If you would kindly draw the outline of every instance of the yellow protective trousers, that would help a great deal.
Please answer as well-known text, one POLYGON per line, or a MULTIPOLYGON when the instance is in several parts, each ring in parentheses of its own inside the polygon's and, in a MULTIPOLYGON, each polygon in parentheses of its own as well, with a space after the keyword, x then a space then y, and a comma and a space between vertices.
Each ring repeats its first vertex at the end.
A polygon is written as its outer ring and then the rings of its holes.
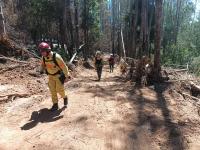
POLYGON ((49 75, 49 80, 48 84, 51 94, 53 104, 58 103, 58 98, 57 93, 59 93, 59 94, 62 98, 66 98, 67 96, 66 94, 65 96, 64 84, 61 83, 59 79, 59 75, 60 77, 59 73, 58 75, 49 75))

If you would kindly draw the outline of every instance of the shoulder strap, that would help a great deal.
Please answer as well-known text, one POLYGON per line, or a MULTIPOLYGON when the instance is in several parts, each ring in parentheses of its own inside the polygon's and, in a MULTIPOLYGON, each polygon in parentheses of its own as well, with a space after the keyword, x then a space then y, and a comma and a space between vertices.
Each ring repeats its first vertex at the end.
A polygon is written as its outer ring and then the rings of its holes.
POLYGON ((58 66, 60 70, 62 70, 59 65, 56 59, 56 53, 53 53, 53 62, 56 63, 54 64, 58 66))
POLYGON ((45 62, 45 58, 43 57, 42 56, 43 60, 44 66, 46 66, 45 62))
MULTIPOLYGON (((53 62, 56 63, 54 64, 60 68, 58 69, 61 69, 62 70, 59 65, 56 59, 56 53, 53 53, 53 62)), ((43 62, 46 67, 45 61, 45 58, 43 56, 43 62)))
POLYGON ((56 53, 53 53, 53 61, 59 68, 59 66, 56 59, 56 53))

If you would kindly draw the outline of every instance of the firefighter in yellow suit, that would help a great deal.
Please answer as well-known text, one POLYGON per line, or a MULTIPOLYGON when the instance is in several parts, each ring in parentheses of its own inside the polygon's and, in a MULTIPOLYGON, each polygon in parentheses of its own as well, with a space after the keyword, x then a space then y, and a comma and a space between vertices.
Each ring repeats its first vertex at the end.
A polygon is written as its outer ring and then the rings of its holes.
POLYGON ((41 72, 43 72, 43 70, 45 70, 49 78, 49 80, 48 84, 51 94, 53 105, 50 111, 54 111, 58 110, 58 98, 57 93, 61 94, 60 95, 64 100, 64 105, 65 107, 68 103, 68 98, 66 94, 65 93, 64 86, 64 82, 67 82, 70 78, 68 68, 60 55, 51 51, 51 48, 47 43, 43 42, 39 44, 39 49, 42 56, 41 68, 41 72))

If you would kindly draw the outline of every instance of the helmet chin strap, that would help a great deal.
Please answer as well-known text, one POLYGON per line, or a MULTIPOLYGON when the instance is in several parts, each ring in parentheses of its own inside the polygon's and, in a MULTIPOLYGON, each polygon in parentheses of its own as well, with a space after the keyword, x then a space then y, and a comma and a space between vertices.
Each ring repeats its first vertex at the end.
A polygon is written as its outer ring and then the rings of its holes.
POLYGON ((46 53, 47 53, 46 57, 48 57, 50 55, 51 51, 47 51, 46 53))

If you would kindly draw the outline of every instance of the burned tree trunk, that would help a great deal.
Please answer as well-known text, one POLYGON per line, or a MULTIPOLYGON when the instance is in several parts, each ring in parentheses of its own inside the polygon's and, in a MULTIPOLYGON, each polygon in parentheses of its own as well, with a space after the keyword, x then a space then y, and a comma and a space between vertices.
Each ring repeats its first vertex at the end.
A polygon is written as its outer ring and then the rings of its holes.
POLYGON ((6 34, 5 27, 4 18, 2 6, 0 3, 0 35, 1 37, 6 34))
POLYGON ((148 1, 146 0, 142 0, 141 3, 142 7, 141 5, 142 9, 141 7, 141 24, 140 35, 139 50, 139 58, 140 58, 144 55, 148 56, 146 55, 148 55, 148 1))
POLYGON ((79 22, 78 18, 79 20, 78 9, 78 1, 76 0, 74 0, 74 6, 75 12, 74 16, 75 20, 74 19, 75 25, 75 47, 77 51, 79 47, 79 22))
POLYGON ((89 60, 88 59, 88 55, 89 51, 88 53, 89 43, 89 34, 88 29, 89 31, 88 24, 89 8, 88 4, 89 5, 87 0, 84 0, 83 3, 83 17, 82 24, 84 36, 84 41, 85 45, 83 51, 83 56, 85 61, 89 60))
POLYGON ((59 0, 58 3, 59 1, 59 6, 61 10, 62 13, 61 14, 59 18, 59 30, 60 34, 59 32, 61 40, 61 45, 62 49, 66 48, 63 46, 68 43, 65 42, 67 41, 66 34, 66 19, 67 21, 66 14, 66 8, 65 6, 66 0, 59 0))
POLYGON ((139 8, 139 1, 137 0, 133 3, 132 1, 131 4, 131 9, 134 10, 135 10, 132 14, 130 20, 131 27, 130 32, 131 30, 130 35, 131 33, 130 38, 130 47, 129 51, 132 58, 136 58, 136 54, 137 40, 137 34, 136 30, 137 30, 138 17, 139 13, 138 14, 139 8))
POLYGON ((112 46, 112 53, 115 54, 116 53, 115 48, 115 31, 116 29, 115 20, 116 16, 115 18, 115 10, 116 12, 115 8, 116 10, 115 5, 115 0, 112 0, 112 30, 111 34, 112 46))
POLYGON ((121 58, 122 57, 121 44, 121 19, 120 21, 121 14, 120 13, 121 5, 119 0, 117 0, 116 3, 116 7, 117 7, 116 11, 117 17, 117 53, 120 57, 121 58))
POLYGON ((70 59, 73 55, 74 41, 74 34, 73 30, 74 32, 73 27, 72 20, 70 6, 71 5, 70 2, 71 4, 70 0, 67 0, 66 3, 66 14, 67 12, 66 17, 67 15, 67 21, 66 19, 67 23, 67 27, 69 35, 69 37, 70 41, 67 43, 70 43, 70 45, 68 45, 68 50, 70 57, 70 59))
POLYGON ((161 40, 162 18, 162 8, 163 0, 156 0, 155 16, 156 20, 155 33, 155 47, 154 62, 154 71, 155 79, 158 80, 159 80, 161 75, 160 74, 161 69, 160 58, 161 41, 161 40))

